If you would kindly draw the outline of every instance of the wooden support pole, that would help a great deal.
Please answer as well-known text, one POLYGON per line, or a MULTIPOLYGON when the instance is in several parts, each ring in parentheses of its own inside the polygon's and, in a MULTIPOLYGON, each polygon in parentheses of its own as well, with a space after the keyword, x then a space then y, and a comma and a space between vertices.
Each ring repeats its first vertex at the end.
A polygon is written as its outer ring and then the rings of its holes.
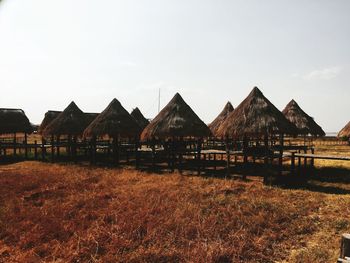
POLYGON ((268 165, 269 155, 269 150, 268 139, 268 135, 266 135, 268 134, 264 135, 264 153, 265 151, 264 158, 264 164, 267 165, 268 165))
POLYGON ((230 156, 229 141, 228 136, 225 141, 226 158, 226 175, 229 176, 230 176, 230 156))
POLYGON ((197 164, 198 166, 197 169, 198 167, 197 172, 199 176, 201 173, 201 150, 202 144, 201 139, 198 139, 197 144, 197 160, 198 164, 197 164))
MULTIPOLYGON (((311 168, 314 168, 314 158, 311 158, 311 164, 310 162, 311 168)), ((311 154, 314 154, 315 152, 314 148, 311 148, 311 154)))
POLYGON ((42 161, 45 161, 46 148, 45 147, 46 141, 42 136, 41 147, 41 153, 42 161))
POLYGON ((350 258, 350 234, 343 234, 341 240, 341 241, 340 258, 343 259, 350 258))
POLYGON ((56 148, 57 154, 56 152, 57 157, 60 157, 60 137, 58 134, 56 137, 56 148))
POLYGON ((77 136, 73 136, 72 147, 72 151, 73 161, 76 162, 77 162, 77 136))
POLYGON ((155 138, 152 138, 151 144, 152 156, 152 169, 154 172, 155 168, 155 161, 156 157, 155 144, 155 138))
POLYGON ((216 155, 216 153, 214 153, 213 156, 214 166, 214 170, 217 170, 216 155))
POLYGON ((17 154, 17 149, 16 145, 17 147, 16 142, 16 133, 14 133, 13 144, 13 153, 15 157, 17 154))
POLYGON ((247 138, 248 137, 244 136, 243 141, 243 149, 244 161, 243 159, 245 166, 248 162, 247 149, 248 143, 247 138))
POLYGON ((114 136, 112 144, 113 144, 113 152, 114 160, 116 165, 119 165, 119 144, 118 146, 119 142, 119 135, 115 135, 117 136, 114 136))
POLYGON ((27 133, 25 133, 24 136, 25 136, 24 139, 24 147, 25 155, 25 159, 28 159, 28 152, 27 137, 27 133))
POLYGON ((291 155, 291 174, 294 174, 295 172, 295 152, 292 152, 291 155))
POLYGON ((54 135, 52 135, 51 138, 51 161, 54 162, 54 158, 55 150, 54 145, 55 147, 54 142, 54 135))
POLYGON ((279 154, 279 173, 282 174, 283 166, 283 156, 284 140, 284 135, 282 134, 280 134, 279 141, 280 139, 279 145, 280 143, 279 154))
POLYGON ((37 140, 35 140, 34 143, 34 157, 36 161, 38 159, 38 155, 37 148, 38 147, 37 140))
POLYGON ((140 144, 139 145, 139 141, 136 137, 135 142, 135 166, 137 170, 139 168, 140 160, 140 153, 138 149, 140 144))
POLYGON ((171 150, 171 172, 174 172, 175 168, 175 149, 176 147, 175 136, 172 137, 171 150))

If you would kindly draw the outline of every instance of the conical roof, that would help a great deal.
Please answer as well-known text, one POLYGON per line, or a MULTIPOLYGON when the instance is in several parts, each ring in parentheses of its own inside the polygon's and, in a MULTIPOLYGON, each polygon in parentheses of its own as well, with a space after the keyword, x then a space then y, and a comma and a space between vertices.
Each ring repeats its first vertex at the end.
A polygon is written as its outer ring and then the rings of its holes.
MULTIPOLYGON (((50 110, 46 112, 44 118, 39 127, 38 132, 39 134, 43 134, 43 132, 48 125, 63 111, 58 111, 50 110)), ((98 115, 98 113, 84 113, 84 114, 86 118, 86 121, 89 125, 98 115)))
POLYGON ((229 115, 234 109, 231 103, 229 102, 227 102, 224 108, 219 115, 215 118, 213 122, 209 124, 209 127, 214 136, 215 136, 219 127, 226 119, 229 115))
POLYGON ((143 130, 149 123, 149 119, 148 121, 141 112, 137 106, 136 108, 132 110, 131 115, 136 121, 143 130))
POLYGON ((117 99, 113 99, 112 101, 102 113, 98 115, 92 123, 88 126, 84 132, 84 137, 102 136, 107 135, 113 137, 118 135, 124 137, 130 137, 137 136, 141 133, 141 129, 134 118, 126 111, 117 99))
POLYGON ((348 124, 338 133, 338 137, 346 137, 350 138, 350 122, 348 122, 348 124))
POLYGON ((88 124, 88 119, 83 112, 79 109, 77 105, 72 101, 64 111, 59 114, 56 118, 47 125, 43 132, 44 135, 81 135, 88 124))
POLYGON ((161 111, 150 123, 143 131, 141 135, 141 140, 145 140, 150 139, 154 137, 160 138, 173 137, 185 137, 189 136, 198 137, 208 136, 211 134, 210 130, 207 125, 203 122, 183 99, 178 92, 172 99, 161 111))
POLYGON ((46 127, 63 111, 56 111, 50 110, 46 112, 44 118, 41 123, 38 130, 38 133, 42 134, 46 127))
POLYGON ((293 100, 291 100, 282 112, 286 118, 296 126, 299 134, 311 134, 317 136, 323 136, 326 134, 325 133, 322 129, 314 120, 314 119, 304 112, 297 103, 293 100))
POLYGON ((296 134, 296 127, 286 119, 284 115, 269 101, 257 87, 254 87, 250 94, 248 96, 226 119, 218 129, 217 136, 226 137, 226 136, 231 137, 256 136, 277 133, 292 134, 296 134))
POLYGON ((29 120, 22 109, 16 109, 0 108, 0 134, 17 133, 30 133, 34 130, 33 129, 29 121, 29 120))

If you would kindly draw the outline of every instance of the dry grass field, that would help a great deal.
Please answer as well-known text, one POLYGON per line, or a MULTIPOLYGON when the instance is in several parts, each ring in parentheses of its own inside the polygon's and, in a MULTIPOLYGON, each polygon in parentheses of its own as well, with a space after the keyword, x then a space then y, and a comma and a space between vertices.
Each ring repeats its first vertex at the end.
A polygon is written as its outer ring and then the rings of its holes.
MULTIPOLYGON (((328 163, 316 161, 320 173, 315 175, 308 185, 293 189, 264 186, 260 177, 248 177, 248 181, 169 174, 154 174, 127 169, 111 169, 68 164, 55 164, 36 162, 24 162, 0 166, 0 262, 311 262, 335 262, 339 252, 340 234, 350 231, 350 166, 344 162, 328 163), (326 168, 335 165, 340 168, 326 168)), ((327 147, 319 146, 316 153, 350 155, 350 147, 345 146, 327 147)))

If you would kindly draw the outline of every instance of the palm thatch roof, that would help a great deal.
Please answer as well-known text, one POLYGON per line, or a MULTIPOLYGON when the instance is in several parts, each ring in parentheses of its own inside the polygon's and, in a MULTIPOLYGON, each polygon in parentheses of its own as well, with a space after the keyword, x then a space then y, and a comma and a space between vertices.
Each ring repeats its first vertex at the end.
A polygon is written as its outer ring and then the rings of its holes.
POLYGON ((86 116, 78 107, 74 102, 71 102, 66 109, 62 112, 58 114, 59 115, 47 125, 43 132, 44 136, 51 135, 82 135, 83 132, 88 125, 91 118, 86 117, 86 116))
POLYGON ((38 133, 42 134, 46 127, 63 111, 56 111, 50 110, 46 112, 44 118, 41 123, 38 130, 38 133))
POLYGON ((314 121, 314 119, 304 112, 297 103, 293 100, 291 100, 282 112, 286 118, 296 126, 299 134, 310 134, 316 136, 323 136, 326 134, 325 133, 321 127, 314 121))
POLYGON ((208 125, 210 129, 214 136, 215 136, 219 127, 225 120, 234 109, 231 103, 229 102, 227 102, 224 108, 221 112, 213 121, 213 122, 208 125))
POLYGON ((141 128, 136 121, 126 110, 117 99, 113 99, 112 101, 102 113, 98 115, 92 123, 85 129, 84 133, 84 137, 102 136, 107 135, 111 137, 117 136, 128 137, 139 136, 141 132, 141 128))
POLYGON ((257 87, 254 87, 250 94, 248 96, 226 119, 219 128, 216 135, 220 137, 233 137, 254 136, 258 136, 281 133, 286 134, 296 134, 297 132, 296 127, 286 119, 284 115, 269 101, 257 87))
POLYGON ((137 106, 135 109, 133 109, 131 113, 130 113, 133 118, 134 116, 134 118, 141 128, 143 129, 149 124, 149 120, 145 118, 143 114, 141 112, 137 106))
POLYGON ((346 126, 338 133, 338 137, 343 137, 350 138, 350 122, 348 122, 346 126))
POLYGON ((145 140, 150 139, 154 137, 159 138, 174 137, 190 137, 188 136, 199 137, 208 136, 211 134, 210 130, 206 124, 200 119, 190 107, 182 98, 179 93, 177 93, 173 98, 160 112, 150 123, 143 131, 141 135, 141 140, 145 140))
POLYGON ((22 109, 14 109, 0 108, 0 134, 19 133, 30 133, 34 130, 33 129, 27 117, 22 109))
MULTIPOLYGON (((48 110, 50 111, 46 112, 43 120, 40 125, 38 129, 38 133, 42 134, 46 127, 61 113, 63 112, 61 111, 48 110)), ((87 119, 87 123, 90 124, 98 115, 98 113, 84 113, 84 114, 87 119)))

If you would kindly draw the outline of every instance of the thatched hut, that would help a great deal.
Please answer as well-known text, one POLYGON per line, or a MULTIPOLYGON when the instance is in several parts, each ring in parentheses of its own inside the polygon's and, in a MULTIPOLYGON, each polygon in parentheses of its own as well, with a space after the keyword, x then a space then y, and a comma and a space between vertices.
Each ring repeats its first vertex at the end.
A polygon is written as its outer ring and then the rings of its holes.
POLYGON ((130 113, 133 118, 134 116, 134 118, 141 128, 143 129, 149 124, 149 120, 145 118, 143 114, 141 112, 137 106, 135 109, 133 109, 131 113, 130 113))
MULTIPOLYGON (((42 134, 46 127, 61 113, 63 112, 61 111, 48 110, 50 111, 46 112, 43 120, 40 125, 38 129, 38 133, 42 134)), ((84 114, 86 118, 86 121, 89 125, 98 115, 98 113, 84 113, 84 114)))
POLYGON ((291 100, 282 112, 287 119, 296 126, 300 135, 306 135, 310 134, 314 136, 325 136, 325 132, 323 130, 314 120, 314 119, 304 112, 296 102, 297 101, 291 100))
POLYGON ((349 138, 350 140, 350 122, 348 122, 348 124, 338 133, 338 137, 343 138, 349 138))
POLYGON ((50 110, 46 112, 44 118, 41 123, 38 130, 38 133, 42 134, 46 127, 63 111, 56 111, 50 110))
POLYGON ((181 137, 205 137, 211 135, 210 129, 208 127, 196 114, 190 107, 182 98, 179 93, 177 93, 173 98, 160 112, 150 123, 143 131, 141 135, 141 140, 146 140, 156 138, 181 137))
POLYGON ((78 107, 74 102, 71 102, 68 107, 49 123, 44 130, 43 133, 45 136, 50 135, 56 135, 58 136, 63 135, 78 136, 83 134, 83 132, 88 125, 91 118, 86 117, 86 116, 78 107))
POLYGON ((22 109, 14 109, 0 108, 0 134, 24 133, 30 133, 34 130, 30 123, 27 117, 22 109))
POLYGON ((134 118, 130 115, 117 99, 113 99, 112 101, 103 112, 96 117, 84 131, 84 137, 94 137, 103 136, 107 135, 112 138, 121 136, 122 137, 133 137, 137 136, 141 133, 141 129, 134 118))
POLYGON ((252 137, 258 137, 273 134, 296 134, 296 127, 290 122, 284 116, 263 94, 256 86, 253 89, 246 99, 231 113, 217 130, 217 136, 223 137, 240 138, 245 136, 252 137))
POLYGON ((226 119, 229 115, 234 109, 231 103, 229 102, 227 102, 224 108, 221 112, 208 126, 209 127, 211 131, 214 136, 216 135, 219 127, 226 119))

